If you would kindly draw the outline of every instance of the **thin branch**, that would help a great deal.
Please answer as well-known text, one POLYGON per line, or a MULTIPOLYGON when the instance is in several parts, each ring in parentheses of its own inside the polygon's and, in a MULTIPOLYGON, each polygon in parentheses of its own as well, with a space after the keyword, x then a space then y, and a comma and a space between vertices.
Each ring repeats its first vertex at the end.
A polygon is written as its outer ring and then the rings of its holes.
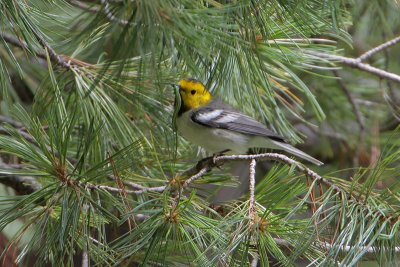
MULTIPOLYGON (((384 94, 384 98, 387 102, 390 108, 394 119, 398 121, 400 121, 400 99, 396 93, 392 85, 391 81, 388 80, 386 81, 388 94, 386 94, 385 90, 383 90, 384 94)), ((387 49, 384 50, 385 64, 385 70, 388 70, 390 61, 390 58, 389 53, 387 49)), ((385 36, 385 34, 383 31, 383 36, 385 36)))
POLYGON ((256 169, 255 171, 256 165, 256 161, 257 160, 253 159, 250 161, 249 168, 249 217, 252 219, 254 219, 255 213, 255 180, 256 169))
POLYGON ((253 258, 250 265, 252 267, 257 267, 258 265, 259 258, 258 255, 254 254, 256 255, 253 255, 253 258))
POLYGON ((0 115, 0 122, 2 122, 7 123, 16 128, 22 128, 24 127, 23 124, 11 118, 6 116, 0 115))
POLYGON ((295 160, 292 159, 282 154, 276 153, 261 153, 263 154, 245 155, 224 155, 215 157, 215 163, 221 163, 229 161, 246 161, 254 159, 258 161, 265 161, 269 160, 281 162, 294 167, 298 170, 314 180, 322 183, 329 187, 338 192, 343 192, 345 191, 334 184, 303 165, 295 160))
MULTIPOLYGON (((288 247, 292 247, 292 244, 288 241, 284 239, 278 238, 274 238, 275 243, 280 246, 288 247)), ((328 242, 317 242, 316 245, 324 249, 329 249, 336 248, 339 246, 335 246, 328 242)), ((362 246, 357 248, 360 250, 366 250, 366 253, 370 254, 374 254, 379 248, 371 246, 371 247, 362 246)), ((340 250, 344 252, 348 252, 354 249, 354 247, 349 245, 344 245, 346 246, 340 246, 340 250)), ((400 253, 400 247, 394 247, 395 253, 400 253)))
POLYGON ((338 61, 353 68, 355 68, 375 75, 381 78, 388 79, 389 79, 398 83, 400 83, 400 76, 396 74, 389 72, 383 70, 363 63, 358 59, 345 57, 341 56, 328 54, 314 51, 304 50, 303 51, 304 53, 318 57, 323 58, 330 60, 338 61))
POLYGON ((361 61, 365 61, 366 60, 375 54, 382 51, 383 50, 400 42, 400 36, 397 37, 382 44, 369 50, 357 58, 357 60, 361 61))
MULTIPOLYGON (((50 58, 52 62, 65 68, 70 69, 71 67, 75 67, 75 64, 74 64, 70 61, 65 60, 63 56, 58 55, 50 46, 38 33, 34 32, 34 34, 37 40, 48 53, 50 58)), ((29 48, 26 42, 20 40, 14 36, 8 34, 3 32, 0 32, 0 36, 8 43, 25 50, 29 50, 29 48)), ((36 51, 33 51, 36 56, 45 60, 47 59, 47 55, 45 53, 38 51, 34 50, 36 51)))
POLYGON ((89 12, 93 13, 97 13, 101 10, 99 8, 92 5, 89 5, 83 2, 76 0, 69 0, 69 3, 72 5, 82 9, 89 12))
POLYGON ((150 192, 163 192, 166 188, 166 186, 152 187, 145 188, 141 190, 125 190, 118 188, 110 186, 102 185, 97 185, 90 183, 83 182, 79 182, 78 185, 92 190, 99 190, 97 189, 105 190, 111 193, 123 193, 124 191, 128 194, 136 194, 136 195, 145 193, 150 192))
POLYGON ((85 248, 85 250, 83 250, 82 255, 82 265, 80 266, 84 267, 88 267, 89 265, 88 252, 85 248))
POLYGON ((189 186, 189 184, 190 184, 199 178, 200 178, 206 174, 212 168, 210 165, 199 170, 196 174, 192 176, 184 182, 183 186, 181 187, 185 188, 189 186))
MULTIPOLYGON (((112 22, 116 22, 118 24, 123 26, 130 25, 135 25, 135 23, 130 23, 129 21, 121 19, 115 16, 111 10, 110 6, 110 2, 115 2, 117 1, 104 0, 100 0, 101 4, 103 7, 103 11, 108 20, 112 22)), ((69 0, 69 3, 77 7, 89 12, 93 13, 97 13, 101 11, 101 8, 100 8, 96 6, 92 6, 80 1, 76 0, 69 0)))
MULTIPOLYGON (((274 153, 262 153, 264 154, 244 155, 225 155, 208 158, 201 160, 193 167, 184 172, 180 176, 182 177, 191 176, 183 183, 182 188, 188 187, 191 183, 200 178, 213 168, 221 166, 223 163, 231 161, 250 161, 252 162, 251 166, 255 165, 255 160, 260 161, 264 161, 269 160, 281 162, 293 166, 301 172, 302 172, 309 177, 330 187, 334 190, 339 192, 343 192, 345 191, 334 184, 298 162, 282 154, 274 153)), ((112 193, 121 193, 123 189, 105 185, 98 185, 74 180, 70 179, 69 182, 73 185, 78 185, 90 189, 95 190, 99 189, 108 191, 112 193)), ((145 187, 140 185, 134 184, 142 189, 137 190, 126 190, 126 193, 131 194, 141 194, 149 192, 162 192, 166 189, 168 185, 166 185, 155 187, 145 187)), ((249 179, 253 180, 253 170, 250 166, 250 175, 249 179)))
POLYGON ((359 157, 361 150, 362 152, 365 136, 365 121, 360 111, 359 106, 355 101, 349 89, 345 83, 337 70, 333 70, 334 75, 338 78, 338 82, 340 86, 340 87, 345 94, 348 100, 351 105, 357 121, 359 125, 360 129, 359 136, 359 144, 361 144, 357 146, 357 150, 353 157, 353 162, 354 166, 358 166, 359 164, 359 157))
POLYGON ((67 69, 70 69, 72 66, 71 61, 67 61, 61 56, 56 53, 51 47, 42 37, 42 36, 34 32, 34 34, 38 42, 42 45, 49 55, 50 59, 55 63, 67 69))
POLYGON ((123 26, 130 25, 129 21, 118 18, 113 14, 110 8, 109 2, 106 0, 100 0, 101 4, 103 5, 104 11, 104 12, 106 16, 110 21, 115 22, 123 26))
POLYGON ((354 99, 347 86, 344 82, 339 73, 337 70, 333 70, 334 75, 339 79, 337 80, 340 86, 340 87, 345 94, 348 100, 351 105, 356 118, 362 132, 365 128, 365 122, 363 117, 361 113, 358 105, 354 100, 354 99))
MULTIPOLYGON (((30 194, 41 189, 42 185, 34 178, 29 176, 22 176, 10 174, 1 174, 0 177, 0 183, 1 183, 14 189, 17 193, 21 195, 30 194)), ((0 166, 3 169, 15 170, 16 169, 21 169, 24 167, 20 164, 9 164, 1 163, 0 166)))
POLYGON ((0 175, 0 183, 1 183, 14 189, 18 194, 25 195, 30 194, 39 190, 42 188, 42 185, 36 181, 36 179, 32 177, 26 176, 6 175, 8 176, 0 175))
MULTIPOLYGON (((37 145, 36 139, 29 134, 21 130, 17 129, 18 133, 29 142, 35 145, 37 145)), ((0 134, 6 135, 10 136, 11 135, 9 131, 8 131, 2 127, 0 127, 0 134)))
MULTIPOLYGON (((30 50, 28 46, 25 41, 20 40, 14 36, 11 35, 4 32, 0 32, 0 37, 5 41, 10 44, 17 47, 21 48, 24 50, 30 50)), ((37 57, 44 59, 46 59, 46 54, 38 51, 33 51, 37 57)))

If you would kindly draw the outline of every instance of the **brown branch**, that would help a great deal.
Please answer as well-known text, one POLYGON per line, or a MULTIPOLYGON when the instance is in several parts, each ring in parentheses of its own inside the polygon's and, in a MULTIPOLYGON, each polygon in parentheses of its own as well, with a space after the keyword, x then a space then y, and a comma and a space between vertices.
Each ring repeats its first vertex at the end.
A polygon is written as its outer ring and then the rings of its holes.
POLYGON ((5 175, 0 175, 0 183, 1 183, 14 189, 18 194, 25 195, 30 194, 39 190, 42 188, 42 185, 36 181, 36 179, 32 177, 26 176, 9 175, 3 176, 5 175))
POLYGON ((357 60, 361 61, 365 61, 366 60, 375 54, 400 42, 400 36, 397 37, 382 44, 369 50, 357 58, 357 60))
POLYGON ((377 68, 361 62, 361 60, 353 58, 351 58, 335 55, 318 52, 314 51, 304 50, 302 51, 306 54, 334 61, 337 61, 346 65, 350 67, 358 69, 372 74, 384 79, 387 79, 400 83, 400 76, 396 74, 377 68))
POLYGON ((359 164, 359 158, 361 151, 362 151, 365 137, 365 121, 360 111, 359 106, 355 101, 349 89, 345 83, 337 70, 333 70, 334 75, 338 78, 338 82, 340 86, 340 87, 345 94, 348 100, 351 105, 357 121, 359 125, 360 129, 359 136, 359 144, 362 144, 358 146, 357 145, 357 150, 353 157, 353 162, 354 166, 358 166, 359 164))
POLYGON ((350 91, 339 74, 340 73, 336 70, 333 70, 334 75, 339 79, 337 80, 340 86, 340 87, 345 94, 348 100, 351 105, 356 118, 361 130, 363 131, 365 128, 365 122, 363 117, 361 113, 358 105, 354 100, 353 96, 350 92, 350 91))
POLYGON ((24 127, 23 124, 11 118, 6 116, 0 115, 0 122, 3 122, 9 124, 15 128, 22 128, 24 127))
MULTIPOLYGON (((179 176, 184 177, 191 176, 183 183, 182 188, 186 188, 187 187, 196 180, 204 176, 209 171, 216 167, 220 166, 226 162, 233 161, 251 161, 249 179, 253 181, 255 173, 255 161, 266 161, 268 160, 281 162, 294 167, 312 179, 324 184, 329 187, 338 192, 343 192, 345 191, 334 184, 298 162, 284 155, 276 153, 262 153, 264 154, 246 155, 225 155, 208 158, 201 160, 193 167, 184 172, 179 176)), ((82 187, 94 190, 105 190, 111 193, 121 193, 123 189, 105 185, 98 185, 80 181, 68 180, 73 185, 78 185, 82 187)), ((149 192, 163 192, 168 186, 164 185, 156 187, 146 187, 139 185, 133 184, 143 189, 137 190, 126 190, 126 194, 141 194, 149 192)), ((254 189, 250 188, 251 192, 254 189)))
MULTIPOLYGON (((14 36, 11 35, 4 32, 0 32, 0 37, 2 38, 8 43, 12 45, 23 49, 24 50, 30 50, 26 42, 20 40, 14 36)), ((36 50, 32 52, 38 57, 44 59, 46 59, 46 54, 36 50)))
POLYGON ((37 40, 43 47, 47 52, 49 56, 52 61, 53 62, 67 69, 71 69, 72 65, 73 66, 70 61, 66 61, 63 57, 57 54, 51 47, 42 37, 42 36, 34 31, 35 32, 33 32, 37 40))
MULTIPOLYGON (((36 139, 29 134, 21 130, 17 129, 15 130, 25 139, 29 142, 35 145, 37 145, 36 139)), ((11 136, 10 132, 5 129, 2 127, 0 127, 0 134, 11 136)))
MULTIPOLYGON (((75 64, 69 60, 68 61, 63 57, 65 56, 58 55, 50 46, 41 36, 41 35, 33 31, 35 37, 39 43, 47 52, 49 56, 51 61, 55 64, 67 69, 71 69, 72 67, 76 67, 79 66, 75 64)), ((20 40, 14 36, 8 34, 3 32, 0 32, 0 37, 2 38, 8 43, 14 46, 21 48, 25 50, 30 50, 26 42, 20 40)), ((47 60, 47 54, 42 52, 35 50, 32 52, 39 58, 43 58, 41 59, 47 60)))
MULTIPOLYGON (((1 183, 14 189, 17 193, 21 195, 30 194, 41 189, 42 185, 34 178, 29 176, 23 176, 11 174, 0 174, 0 183, 1 183)), ((0 166, 3 169, 13 171, 11 170, 16 170, 24 168, 23 167, 23 166, 19 164, 9 164, 1 163, 0 166)))

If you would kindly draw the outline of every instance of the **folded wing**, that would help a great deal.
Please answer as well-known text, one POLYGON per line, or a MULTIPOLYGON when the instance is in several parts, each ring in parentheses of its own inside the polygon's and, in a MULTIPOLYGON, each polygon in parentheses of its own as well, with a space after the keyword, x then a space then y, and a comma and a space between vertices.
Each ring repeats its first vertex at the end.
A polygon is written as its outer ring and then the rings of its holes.
POLYGON ((191 118, 193 122, 209 127, 231 130, 245 134, 257 136, 261 136, 269 138, 276 141, 285 142, 284 138, 266 127, 266 126, 252 118, 248 116, 233 110, 220 109, 216 109, 211 107, 205 107, 197 110, 192 113, 191 118))

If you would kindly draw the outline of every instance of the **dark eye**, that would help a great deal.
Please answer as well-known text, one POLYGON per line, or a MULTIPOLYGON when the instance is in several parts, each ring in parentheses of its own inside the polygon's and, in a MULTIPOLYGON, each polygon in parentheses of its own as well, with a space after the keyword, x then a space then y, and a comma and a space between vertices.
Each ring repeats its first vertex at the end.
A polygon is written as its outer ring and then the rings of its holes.
POLYGON ((194 95, 196 92, 196 90, 191 90, 191 94, 194 95))

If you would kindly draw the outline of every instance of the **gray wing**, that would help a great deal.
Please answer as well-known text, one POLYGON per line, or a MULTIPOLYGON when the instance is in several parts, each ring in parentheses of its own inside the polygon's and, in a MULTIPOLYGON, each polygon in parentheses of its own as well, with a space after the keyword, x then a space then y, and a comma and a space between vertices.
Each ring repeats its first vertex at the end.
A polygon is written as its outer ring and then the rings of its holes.
POLYGON ((193 111, 191 118, 193 122, 209 127, 224 129, 230 130, 250 135, 267 137, 280 142, 285 142, 284 138, 266 127, 266 126, 252 118, 248 116, 236 111, 232 107, 224 108, 219 108, 216 106, 214 107, 204 107, 193 111))

